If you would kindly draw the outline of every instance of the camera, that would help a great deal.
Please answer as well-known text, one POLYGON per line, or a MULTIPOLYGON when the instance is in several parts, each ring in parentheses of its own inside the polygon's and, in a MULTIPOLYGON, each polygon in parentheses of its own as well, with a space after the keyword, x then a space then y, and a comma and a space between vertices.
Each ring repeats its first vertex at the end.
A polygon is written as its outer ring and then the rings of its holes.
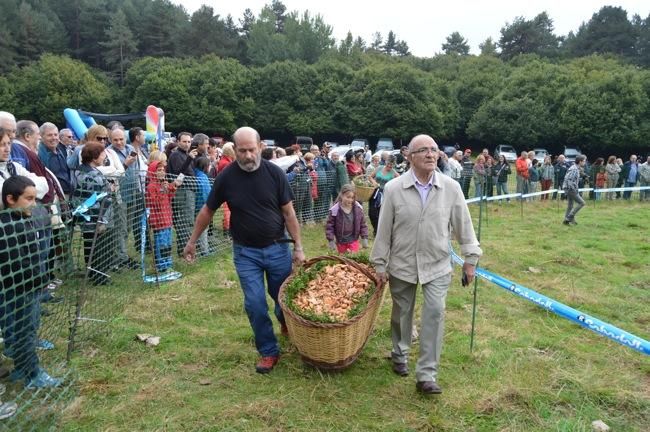
POLYGON ((131 153, 130 151, 130 155, 131 157, 135 157, 137 156, 137 152, 136 151, 132 151, 131 153))

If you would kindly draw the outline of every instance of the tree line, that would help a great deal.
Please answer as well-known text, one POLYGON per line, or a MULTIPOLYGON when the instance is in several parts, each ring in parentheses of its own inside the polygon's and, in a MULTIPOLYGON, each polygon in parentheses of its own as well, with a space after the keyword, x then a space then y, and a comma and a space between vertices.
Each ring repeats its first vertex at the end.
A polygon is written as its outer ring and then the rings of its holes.
POLYGON ((605 6, 575 32, 563 37, 554 36, 552 22, 545 12, 530 20, 518 18, 502 27, 500 40, 482 42, 480 56, 469 55, 467 41, 457 32, 448 37, 441 53, 427 59, 410 55, 407 43, 390 31, 385 39, 377 32, 370 44, 351 34, 338 43, 331 37, 332 29, 317 14, 288 12, 280 1, 274 0, 256 16, 247 9, 237 24, 231 16, 222 17, 205 5, 189 16, 182 7, 165 0, 0 0, 0 10, 9 12, 0 16, 0 51, 6 60, 0 78, 0 100, 5 108, 22 118, 63 123, 62 111, 66 106, 100 112, 142 111, 151 103, 166 110, 168 130, 186 129, 228 135, 239 125, 250 124, 265 135, 286 142, 293 135, 306 134, 325 139, 346 141, 355 136, 372 138, 386 136, 407 141, 414 133, 427 132, 444 143, 492 147, 498 144, 513 144, 517 149, 543 146, 559 152, 563 145, 578 145, 585 151, 633 150, 646 148, 650 124, 650 78, 648 69, 650 17, 628 19, 624 9, 605 6))

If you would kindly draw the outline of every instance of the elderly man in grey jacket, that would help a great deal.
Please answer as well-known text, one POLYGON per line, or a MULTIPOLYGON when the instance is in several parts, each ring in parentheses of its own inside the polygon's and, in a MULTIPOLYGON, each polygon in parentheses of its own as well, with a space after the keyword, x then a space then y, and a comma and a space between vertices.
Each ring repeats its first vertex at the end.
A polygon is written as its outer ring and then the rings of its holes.
POLYGON ((460 185, 455 181, 436 170, 438 146, 430 136, 420 135, 410 140, 408 157, 411 168, 401 176, 386 183, 377 234, 370 258, 381 281, 389 281, 393 305, 391 319, 393 372, 403 377, 409 374, 407 361, 411 343, 412 327, 417 283, 422 286, 424 301, 421 314, 420 353, 416 368, 416 390, 424 394, 438 394, 442 392, 437 380, 444 328, 444 314, 446 294, 452 279, 452 270, 449 244, 452 232, 459 243, 465 260, 463 270, 469 282, 474 279, 475 267, 482 252, 476 237, 470 215, 460 185))

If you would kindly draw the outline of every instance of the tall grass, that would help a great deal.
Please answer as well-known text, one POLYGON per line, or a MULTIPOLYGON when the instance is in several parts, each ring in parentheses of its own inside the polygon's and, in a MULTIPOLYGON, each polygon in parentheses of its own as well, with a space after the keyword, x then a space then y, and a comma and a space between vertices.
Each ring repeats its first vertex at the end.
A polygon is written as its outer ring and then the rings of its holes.
MULTIPOLYGON (((280 338, 284 353, 278 366, 268 375, 255 374, 254 367, 257 357, 230 254, 205 260, 192 267, 178 264, 185 278, 152 291, 134 282, 132 289, 141 291, 127 307, 122 318, 111 324, 112 336, 99 336, 76 360, 82 385, 80 398, 64 414, 60 426, 63 431, 90 430, 345 431, 589 431, 593 420, 602 419, 616 431, 646 431, 650 429, 650 358, 572 324, 483 281, 479 283, 475 347, 469 352, 472 299, 472 289, 462 288, 456 272, 447 300, 446 334, 439 379, 445 393, 433 398, 417 395, 413 375, 402 379, 390 372, 389 296, 384 304, 375 329, 358 361, 341 373, 323 373, 305 366, 288 340, 280 338), (161 336, 161 345, 151 349, 134 340, 135 333, 152 333, 161 336)), ((481 242, 484 253, 481 266, 647 339, 650 335, 650 207, 637 203, 590 204, 579 214, 577 227, 561 225, 563 210, 551 202, 527 205, 523 219, 518 204, 490 205, 481 224, 481 242)), ((327 253, 322 226, 304 228, 303 235, 308 257, 327 253)), ((410 364, 413 370, 418 349, 415 344, 410 364)), ((471 208, 478 226, 476 206, 471 208)))

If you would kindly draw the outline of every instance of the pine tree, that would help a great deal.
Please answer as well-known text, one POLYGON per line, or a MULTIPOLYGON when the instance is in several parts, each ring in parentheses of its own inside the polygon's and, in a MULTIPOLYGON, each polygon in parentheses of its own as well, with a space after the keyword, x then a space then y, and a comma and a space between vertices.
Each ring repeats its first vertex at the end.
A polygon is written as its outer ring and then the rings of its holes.
POLYGON ((491 37, 488 37, 485 41, 479 44, 479 48, 481 51, 481 55, 491 55, 493 56, 497 55, 497 46, 496 44, 491 37))
POLYGON ((446 38, 446 43, 442 44, 442 48, 445 54, 452 55, 458 55, 465 56, 469 54, 469 46, 467 40, 458 32, 454 32, 446 38))
POLYGON ((105 30, 106 41, 99 43, 104 49, 103 53, 104 62, 114 73, 118 74, 120 85, 123 85, 125 72, 128 67, 137 56, 138 53, 137 44, 132 32, 128 26, 126 16, 122 9, 118 9, 110 18, 109 27, 105 30))
POLYGON ((391 29, 387 36, 387 38, 385 44, 381 47, 383 52, 388 55, 392 55, 395 51, 396 47, 396 38, 394 33, 391 29))

